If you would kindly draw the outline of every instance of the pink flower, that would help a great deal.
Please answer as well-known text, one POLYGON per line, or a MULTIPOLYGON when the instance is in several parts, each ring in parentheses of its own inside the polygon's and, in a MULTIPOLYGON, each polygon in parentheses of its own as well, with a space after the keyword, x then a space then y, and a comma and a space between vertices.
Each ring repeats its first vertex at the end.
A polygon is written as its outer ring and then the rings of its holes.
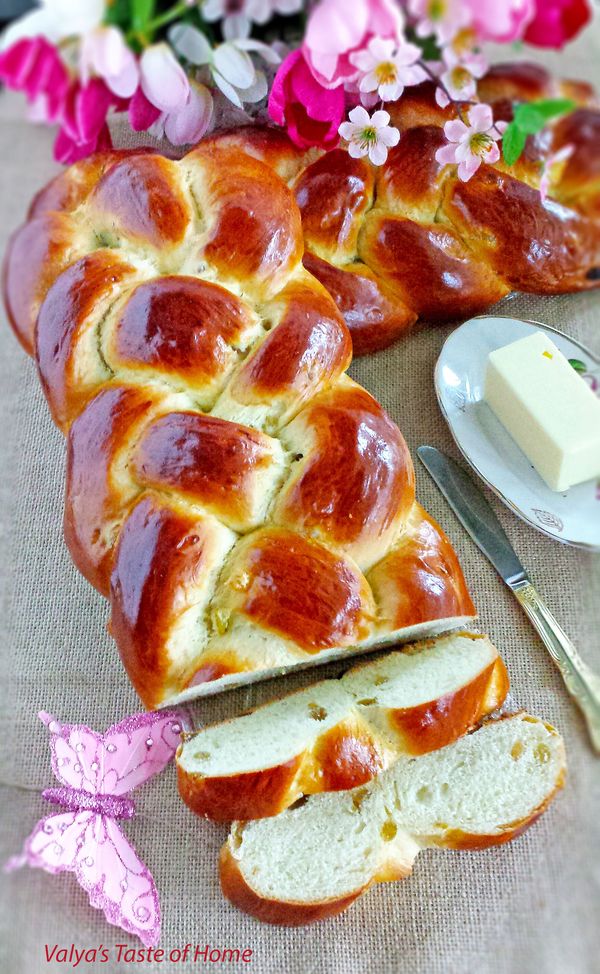
POLYGON ((436 90, 436 101, 443 109, 450 103, 450 99, 460 102, 464 102, 472 100, 476 94, 477 87, 476 80, 482 77, 487 71, 487 62, 483 56, 472 53, 464 60, 456 54, 452 47, 448 46, 444 50, 443 55, 446 69, 441 75, 440 81, 444 85, 436 90))
POLYGON ((475 173, 484 161, 489 164, 497 162, 500 157, 498 142, 506 125, 502 122, 495 125, 491 107, 485 104, 478 104, 470 109, 468 115, 469 125, 458 119, 447 122, 443 129, 449 144, 436 151, 436 159, 441 165, 458 164, 458 177, 466 183, 475 173))
POLYGON ((38 120, 53 121, 60 117, 70 85, 69 73, 62 61, 56 48, 42 36, 31 38, 24 38, 17 41, 0 54, 0 80, 11 89, 24 92, 30 102, 35 105, 35 115, 38 120))
POLYGON ((566 162, 572 157, 575 147, 571 144, 567 144, 562 148, 547 159, 543 166, 540 184, 540 194, 543 202, 545 201, 552 186, 557 183, 562 175, 566 162))
POLYGON ((293 142, 301 148, 317 146, 327 149, 335 147, 338 142, 338 129, 342 121, 345 109, 345 96, 343 88, 329 89, 323 87, 312 74, 301 50, 296 50, 284 60, 275 77, 269 99, 269 112, 272 119, 278 124, 286 127, 293 142))
POLYGON ((400 133, 398 129, 390 125, 390 114, 384 110, 376 111, 371 117, 364 107, 358 105, 349 115, 349 121, 345 122, 340 126, 339 133, 348 143, 348 151, 350 156, 354 158, 360 158, 367 155, 372 163, 377 166, 385 164, 388 157, 389 149, 398 145, 400 138, 400 133))
POLYGON ((426 37, 435 36, 438 42, 443 45, 449 41, 463 28, 470 24, 472 17, 471 12, 462 0, 409 0, 408 8, 410 13, 417 20, 416 32, 419 37, 426 37))
POLYGON ((512 0, 508 2, 504 0, 463 0, 471 14, 473 26, 482 40, 503 43, 513 42, 522 38, 524 31, 534 16, 536 7, 536 0, 512 0))
POLYGON ((136 132, 146 131, 161 117, 161 111, 147 99, 140 85, 136 91, 130 101, 128 109, 128 117, 131 128, 136 132))
POLYGON ((114 96, 102 79, 95 77, 82 86, 77 82, 72 84, 65 102, 62 119, 62 125, 55 144, 55 157, 58 161, 68 164, 85 157, 101 148, 111 147, 111 141, 106 119, 111 107, 123 108, 122 102, 114 96))
POLYGON ((592 15, 589 3, 585 0, 537 0, 534 19, 529 23, 524 38, 528 43, 542 47, 561 48, 570 40, 577 35, 590 20, 592 15))
POLYGON ((158 43, 147 47, 142 54, 139 64, 142 90, 147 100, 162 112, 171 113, 185 106, 188 100, 189 92, 189 81, 183 69, 166 43, 158 43))
POLYGON ((85 34, 82 39, 80 53, 80 75, 85 84, 92 74, 102 77, 110 90, 119 97, 130 98, 138 87, 139 72, 135 56, 127 45, 121 32, 116 26, 97 28, 85 34))
POLYGON ((345 82, 355 80, 358 75, 357 67, 350 60, 351 54, 364 48, 374 36, 393 39, 397 42, 403 39, 404 20, 398 4, 393 0, 351 0, 351 15, 349 9, 349 0, 321 0, 309 17, 303 48, 304 56, 314 76, 323 87, 333 88, 345 82))
POLYGON ((421 58, 421 49, 415 45, 405 42, 398 43, 393 39, 373 37, 365 49, 349 56, 350 62, 360 70, 359 90, 363 93, 377 93, 378 98, 384 101, 392 101, 400 98, 406 86, 418 84, 426 79, 426 74, 415 62, 421 58))

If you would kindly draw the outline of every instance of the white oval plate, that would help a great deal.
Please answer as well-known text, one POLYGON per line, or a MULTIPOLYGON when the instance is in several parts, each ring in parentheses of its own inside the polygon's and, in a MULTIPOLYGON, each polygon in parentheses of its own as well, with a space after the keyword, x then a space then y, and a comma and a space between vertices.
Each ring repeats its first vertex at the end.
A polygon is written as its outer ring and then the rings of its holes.
POLYGON ((549 326, 540 323, 505 317, 483 316, 469 320, 451 334, 444 345, 435 369, 435 386, 440 405, 457 445, 476 472, 519 517, 548 536, 567 544, 590 549, 600 549, 600 482, 591 481, 574 487, 562 494, 550 490, 523 453, 483 400, 484 377, 490 352, 539 330, 545 332, 568 359, 577 360, 584 379, 600 396, 600 360, 584 346, 549 326))

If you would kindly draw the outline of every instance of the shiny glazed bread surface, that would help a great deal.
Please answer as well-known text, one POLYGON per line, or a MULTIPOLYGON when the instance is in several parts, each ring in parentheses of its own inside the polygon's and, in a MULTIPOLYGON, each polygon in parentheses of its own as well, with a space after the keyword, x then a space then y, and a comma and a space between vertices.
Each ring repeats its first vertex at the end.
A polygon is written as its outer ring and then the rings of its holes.
POLYGON ((271 168, 234 148, 202 145, 177 163, 151 153, 105 153, 68 169, 35 199, 28 222, 14 235, 5 263, 5 300, 17 335, 35 359, 54 421, 68 437, 65 536, 77 568, 111 602, 111 629, 130 677, 149 708, 303 665, 464 624, 475 613, 455 554, 445 535, 416 503, 413 464, 401 433, 376 401, 344 374, 351 360, 350 334, 329 294, 304 268, 301 217, 290 190, 271 168))
POLYGON ((407 89, 400 101, 387 107, 402 134, 386 165, 374 168, 366 159, 352 159, 343 148, 323 155, 297 151, 281 130, 248 128, 214 136, 214 143, 236 144, 275 168, 292 186, 301 211, 306 246, 305 265, 327 288, 345 317, 357 356, 385 347, 405 333, 419 317, 433 322, 467 318, 480 313, 513 290, 556 295, 600 286, 600 116, 591 87, 582 83, 555 80, 540 66, 519 63, 494 66, 478 86, 481 99, 492 104, 496 119, 510 121, 514 104, 544 98, 569 97, 580 107, 541 136, 530 137, 524 155, 514 167, 484 165, 467 184, 459 182, 455 166, 440 166, 434 154, 446 142, 442 126, 452 116, 435 104, 433 84, 407 89), (538 193, 544 160, 568 144, 574 152, 556 179, 545 204, 538 193))

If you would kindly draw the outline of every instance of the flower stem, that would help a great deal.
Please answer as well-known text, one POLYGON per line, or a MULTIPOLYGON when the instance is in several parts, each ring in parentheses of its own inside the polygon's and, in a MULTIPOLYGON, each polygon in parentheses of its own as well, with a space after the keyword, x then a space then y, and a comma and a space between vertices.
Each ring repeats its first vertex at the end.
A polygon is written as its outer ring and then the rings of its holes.
POLYGON ((146 25, 145 30, 149 32, 153 32, 157 30, 176 19, 190 9, 190 4, 182 0, 182 2, 176 3, 173 7, 151 20, 146 25))
POLYGON ((425 61, 421 59, 417 63, 433 82, 444 91, 450 103, 455 107, 458 114, 463 123, 468 124, 462 108, 463 104, 476 104, 468 102, 466 103, 458 101, 451 96, 447 88, 440 78, 436 76, 432 70, 430 69, 425 61))

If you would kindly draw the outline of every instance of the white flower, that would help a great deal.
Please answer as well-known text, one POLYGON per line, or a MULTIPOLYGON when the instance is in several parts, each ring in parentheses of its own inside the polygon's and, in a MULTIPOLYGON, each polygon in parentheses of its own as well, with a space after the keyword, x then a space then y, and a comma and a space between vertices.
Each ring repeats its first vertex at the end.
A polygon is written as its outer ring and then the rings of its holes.
POLYGON ((243 108, 244 102, 253 103, 262 100, 268 94, 268 85, 264 73, 256 69, 249 52, 254 52, 269 63, 276 64, 280 62, 279 56, 267 45, 255 40, 245 38, 224 42, 213 49, 205 36, 196 28, 187 24, 176 24, 169 33, 169 38, 175 49, 192 64, 207 67, 215 84, 228 99, 239 108, 243 108))
POLYGON ((206 86, 191 80, 188 95, 185 105, 170 113, 163 113, 150 129, 151 134, 158 138, 166 136, 173 145, 184 145, 198 142, 210 129, 213 119, 214 105, 211 93, 206 86))
POLYGON ((457 119, 447 122, 444 127, 444 132, 449 143, 437 151, 435 158, 441 165, 458 164, 458 177, 466 183, 479 168, 484 161, 489 164, 497 162, 501 156, 497 143, 506 127, 506 123, 499 122, 495 124, 491 107, 485 104, 478 104, 470 109, 468 114, 469 126, 457 119))
POLYGON ((540 193, 543 203, 548 195, 550 188, 558 182, 563 174, 566 162, 571 158, 575 149, 574 145, 568 144, 552 155, 544 162, 541 175, 540 188, 540 193))
POLYGON ((449 41, 466 26, 470 25, 472 17, 470 12, 461 0, 409 0, 408 10, 417 20, 416 34, 420 37, 435 36, 438 42, 443 45, 449 41))
POLYGON ((2 35, 0 46, 3 49, 10 46, 21 38, 42 35, 55 44, 68 36, 85 34, 100 25, 104 17, 106 4, 104 0, 39 0, 37 8, 31 12, 13 22, 2 35))
POLYGON ((299 12, 302 7, 302 0, 202 0, 202 16, 206 22, 222 21, 222 29, 225 40, 230 40, 249 37, 253 23, 266 24, 276 12, 283 15, 289 15, 299 12))
POLYGON ((98 27, 84 34, 81 42, 79 67, 82 80, 85 84, 93 73, 104 79, 109 89, 119 97, 128 98, 135 92, 138 86, 139 74, 136 58, 128 47, 120 30, 113 26, 98 27))
POLYGON ((157 43, 145 49, 141 57, 139 66, 141 87, 146 98, 162 112, 169 113, 176 111, 186 105, 189 93, 189 81, 183 69, 166 43, 157 43))
POLYGON ((370 116, 364 107, 359 106, 349 113, 349 121, 342 123, 339 129, 339 135, 348 142, 348 152, 354 158, 359 158, 367 155, 374 165, 383 165, 387 160, 389 148, 396 146, 400 140, 400 133, 398 129, 390 126, 390 116, 388 112, 381 110, 370 116))
POLYGON ((406 86, 420 83, 426 79, 426 73, 415 63, 420 59, 422 52, 418 46, 405 42, 398 43, 393 39, 375 37, 369 43, 366 49, 350 55, 350 62, 360 70, 362 76, 359 81, 359 90, 363 93, 376 92, 382 101, 392 101, 400 98, 406 86))
POLYGON ((477 92, 477 79, 481 78, 486 73, 488 65, 483 55, 472 52, 466 57, 460 57, 450 46, 443 50, 443 56, 446 70, 441 74, 441 81, 443 85, 436 90, 436 102, 443 108, 449 104, 451 99, 464 102, 472 100, 477 92))

